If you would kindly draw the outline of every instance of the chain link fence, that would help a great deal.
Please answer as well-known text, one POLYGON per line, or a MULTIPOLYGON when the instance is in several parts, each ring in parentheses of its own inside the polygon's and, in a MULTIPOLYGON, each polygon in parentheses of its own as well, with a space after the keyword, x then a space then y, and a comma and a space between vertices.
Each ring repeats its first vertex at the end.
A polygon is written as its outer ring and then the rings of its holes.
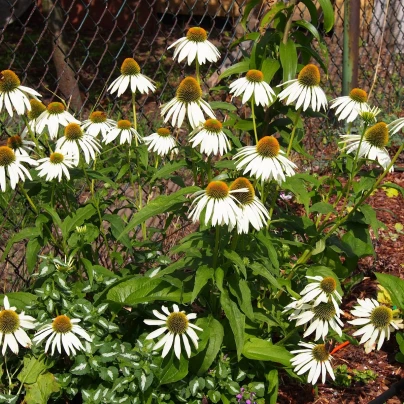
MULTIPOLYGON (((118 76, 121 63, 127 57, 133 57, 139 62, 143 73, 155 81, 158 89, 155 95, 138 97, 138 108, 148 122, 160 120, 157 105, 173 97, 177 83, 186 74, 186 67, 173 63, 168 46, 183 35, 190 26, 203 26, 209 33, 209 38, 222 52, 222 63, 214 74, 203 78, 208 86, 214 85, 219 73, 240 56, 240 49, 230 52, 229 44, 244 33, 240 23, 247 0, 37 0, 0 0, 0 42, 1 70, 10 69, 16 72, 24 85, 37 89, 43 96, 45 102, 53 101, 58 96, 67 101, 78 116, 87 117, 89 111, 96 105, 108 111, 125 116, 130 101, 122 98, 118 101, 107 94, 106 87, 118 76)), ((361 2, 359 36, 359 68, 358 85, 366 90, 372 89, 373 103, 384 107, 387 112, 397 112, 402 108, 404 93, 404 4, 402 0, 353 0, 361 2)), ((334 0, 335 27, 325 38, 330 52, 328 72, 331 85, 328 92, 329 97, 341 95, 343 71, 343 42, 344 0, 334 0)), ((1 286, 8 290, 16 289, 26 277, 25 242, 20 242, 0 265, 1 286)), ((7 240, 24 226, 26 214, 17 206, 21 196, 16 192, 7 204, 2 204, 0 195, 1 230, 0 255, 4 250, 7 240)), ((265 0, 250 16, 247 26, 252 30, 256 28, 260 18, 277 0, 265 0)), ((0 144, 4 143, 9 134, 7 117, 0 116, 0 144)), ((294 18, 311 18, 301 2, 294 18)), ((321 30, 321 15, 318 28, 321 30)))

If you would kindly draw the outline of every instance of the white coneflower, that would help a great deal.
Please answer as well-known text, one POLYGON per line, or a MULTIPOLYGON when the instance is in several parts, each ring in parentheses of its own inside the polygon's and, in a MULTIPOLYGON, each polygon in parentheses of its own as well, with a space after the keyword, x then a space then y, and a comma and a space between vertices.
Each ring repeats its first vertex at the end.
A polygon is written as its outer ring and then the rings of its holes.
POLYGON ((35 146, 35 143, 31 141, 25 140, 25 137, 23 133, 21 136, 17 135, 9 137, 7 140, 7 146, 11 148, 15 153, 17 155, 21 155, 28 156, 30 152, 34 151, 33 150, 32 146, 35 146))
POLYGON ((388 125, 389 131, 393 134, 394 134, 398 132, 404 128, 404 118, 398 118, 400 119, 395 120, 388 125))
POLYGON ((310 283, 299 293, 303 296, 301 300, 304 303, 312 303, 315 307, 322 302, 325 303, 329 302, 331 300, 336 309, 339 307, 339 303, 341 303, 342 299, 336 288, 337 284, 334 278, 329 276, 325 278, 321 276, 307 276, 305 277, 314 281, 310 283))
POLYGON ((89 342, 93 341, 92 340, 89 334, 79 325, 80 319, 72 319, 65 315, 60 315, 53 319, 52 324, 47 324, 41 327, 35 335, 32 341, 37 344, 41 343, 44 339, 48 338, 45 347, 45 354, 51 346, 51 355, 53 355, 56 347, 60 355, 62 352, 62 347, 68 355, 76 355, 76 350, 85 350, 78 336, 89 342))
POLYGON ((308 64, 307 66, 303 67, 299 74, 297 79, 289 80, 279 86, 288 85, 277 97, 282 100, 286 99, 286 106, 296 101, 296 110, 302 107, 304 112, 311 104, 311 108, 315 111, 320 111, 321 108, 326 109, 328 104, 326 96, 320 85, 320 73, 318 67, 312 64, 308 64))
POLYGON ((106 113, 102 111, 93 111, 90 115, 88 119, 83 122, 81 126, 84 132, 92 136, 97 137, 101 133, 102 139, 106 139, 105 138, 109 130, 115 126, 116 122, 112 119, 108 119, 106 113))
POLYGON ((0 186, 2 191, 5 192, 6 188, 6 170, 9 177, 11 189, 15 189, 16 184, 20 181, 24 182, 26 177, 32 180, 32 178, 28 170, 21 163, 27 163, 35 166, 38 164, 36 161, 25 155, 19 155, 15 154, 13 150, 7 146, 0 146, 0 186))
POLYGON ((327 370, 333 380, 335 380, 335 376, 330 361, 333 359, 328 350, 325 344, 318 344, 302 342, 299 342, 299 345, 305 349, 302 349, 291 351, 292 354, 298 354, 291 360, 291 364, 294 368, 294 372, 298 375, 301 375, 309 371, 307 382, 315 385, 320 375, 322 378, 322 383, 325 383, 327 372, 327 370))
POLYGON ((206 213, 203 218, 206 226, 210 221, 212 226, 221 225, 227 225, 233 228, 237 225, 237 218, 241 213, 237 199, 232 195, 233 193, 248 192, 248 189, 239 189, 235 191, 230 191, 229 187, 222 181, 211 181, 205 190, 199 191, 193 194, 194 199, 191 205, 189 216, 193 222, 200 221, 202 212, 206 213))
POLYGON ((51 153, 49 157, 43 158, 38 160, 39 165, 36 169, 39 171, 37 176, 42 177, 46 176, 46 181, 50 181, 56 178, 58 178, 59 183, 62 179, 64 173, 67 179, 70 179, 69 168, 73 168, 75 164, 74 165, 75 159, 59 150, 54 151, 56 152, 51 153))
POLYGON ((119 120, 116 124, 116 126, 111 128, 107 133, 104 139, 105 144, 109 144, 113 141, 119 136, 119 142, 121 145, 125 143, 131 144, 132 140, 132 137, 135 137, 140 144, 143 140, 142 136, 133 128, 131 122, 128 120, 119 120))
POLYGON ((333 109, 335 108, 335 114, 339 121, 341 120, 345 120, 349 123, 354 121, 358 116, 360 110, 364 109, 367 104, 367 94, 363 89, 355 88, 351 90, 348 96, 344 96, 338 97, 330 102, 330 108, 333 109))
POLYGON ((4 296, 4 309, 0 311, 0 345, 3 344, 2 355, 4 356, 8 346, 14 354, 18 354, 19 350, 18 343, 25 348, 31 348, 31 340, 23 329, 31 329, 35 328, 35 320, 32 316, 25 315, 23 311, 19 314, 16 313, 16 307, 11 307, 7 296, 4 296))
POLYGON ((95 154, 100 152, 100 146, 96 138, 90 135, 84 133, 79 124, 73 123, 69 123, 65 128, 64 132, 64 136, 59 139, 56 143, 56 149, 60 150, 64 154, 70 155, 73 161, 74 165, 78 164, 80 156, 80 148, 83 153, 85 158, 86 163, 89 164, 91 159, 95 160, 95 154))
POLYGON ((153 313, 159 320, 143 320, 148 325, 157 325, 161 327, 146 336, 147 340, 156 338, 167 332, 165 336, 161 338, 159 342, 154 345, 153 350, 157 350, 164 346, 162 353, 163 358, 167 355, 171 348, 174 347, 174 351, 177 358, 180 359, 181 353, 181 338, 188 358, 191 356, 191 349, 188 338, 193 342, 195 348, 198 348, 198 336, 194 330, 203 331, 201 328, 193 324, 188 320, 196 319, 196 313, 187 314, 183 311, 179 311, 179 307, 175 304, 173 304, 173 312, 170 313, 167 307, 162 306, 162 311, 166 314, 163 314, 156 310, 153 310, 153 313))
POLYGON ((253 96, 254 103, 257 105, 267 106, 275 100, 276 96, 273 90, 264 80, 264 76, 262 72, 258 70, 248 70, 245 77, 238 79, 230 84, 230 88, 229 92, 230 94, 234 93, 232 97, 237 97, 243 95, 242 102, 243 104, 247 103, 253 96))
POLYGON ((47 107, 45 111, 37 118, 36 131, 40 134, 42 134, 46 126, 48 128, 48 132, 51 139, 57 139, 60 126, 65 127, 70 123, 80 124, 80 122, 69 113, 66 109, 63 103, 59 102, 51 102, 47 107))
POLYGON ((195 57, 200 65, 204 64, 206 61, 215 62, 219 59, 220 55, 219 51, 212 43, 207 40, 207 33, 203 28, 197 27, 192 27, 187 32, 186 37, 180 38, 167 48, 170 49, 175 46, 173 58, 175 60, 178 55, 178 62, 180 62, 186 58, 189 66, 193 61, 195 57))
MULTIPOLYGON (((347 153, 352 153, 356 154, 360 144, 360 147, 358 157, 361 157, 376 161, 376 159, 385 170, 389 165, 391 160, 387 150, 385 147, 387 145, 389 138, 389 133, 387 124, 383 122, 379 122, 366 130, 361 142, 361 135, 357 134, 340 135, 343 141, 339 143, 343 144, 342 150, 346 150, 347 153)), ((393 165, 389 170, 393 172, 393 165)))
POLYGON ((148 145, 148 150, 152 152, 156 152, 160 156, 165 156, 172 151, 174 154, 178 154, 178 149, 176 146, 176 140, 171 134, 170 130, 167 128, 158 128, 157 132, 143 138, 144 142, 148 145))
POLYGON ((249 192, 234 192, 233 195, 239 203, 239 206, 241 210, 241 214, 237 218, 237 231, 239 234, 243 233, 247 234, 249 231, 249 227, 250 223, 257 231, 265 227, 269 219, 269 214, 267 210, 260 200, 256 197, 254 189, 250 181, 246 178, 240 177, 233 182, 230 187, 230 191, 236 191, 239 189, 247 189, 249 192))
POLYGON ((126 90, 129 86, 132 93, 138 91, 142 94, 146 94, 150 91, 154 92, 156 88, 149 78, 144 75, 140 73, 140 67, 138 63, 132 58, 126 58, 121 66, 121 75, 116 79, 112 83, 107 90, 112 93, 117 92, 118 97, 122 95, 126 90))
MULTIPOLYGON (((43 103, 36 99, 31 99, 30 102, 31 107, 30 111, 28 111, 27 115, 29 120, 27 124, 28 125, 31 132, 36 133, 37 129, 36 130, 36 125, 39 117, 45 110, 46 112, 46 107, 43 103)), ((23 136, 27 135, 29 131, 27 127, 25 127, 22 133, 23 136)))
POLYGON ((174 127, 181 127, 186 114, 193 129, 195 128, 200 124, 204 123, 205 121, 204 113, 210 117, 215 118, 214 113, 209 104, 202 99, 202 91, 200 86, 196 80, 192 77, 186 77, 180 84, 177 90, 176 95, 171 101, 161 106, 161 114, 164 118, 164 122, 167 122, 171 120, 171 125, 174 127))
POLYGON ((279 184, 286 180, 286 176, 293 176, 297 167, 297 166, 286 157, 284 152, 280 148, 278 140, 272 136, 266 136, 259 140, 258 144, 254 146, 246 146, 238 150, 237 154, 232 159, 237 160, 236 165, 237 170, 241 170, 244 169, 243 174, 249 173, 252 176, 263 181, 276 180, 279 184))
POLYGON ((331 302, 324 303, 322 302, 315 306, 311 304, 304 303, 296 306, 296 311, 289 316, 289 320, 296 320, 296 326, 304 325, 310 322, 309 326, 302 336, 306 337, 315 332, 315 336, 314 340, 316 341, 322 337, 323 341, 328 334, 330 327, 340 336, 342 335, 342 328, 343 324, 340 318, 341 310, 331 302))
POLYGON ((209 119, 204 122, 204 124, 199 126, 195 129, 189 134, 190 142, 193 148, 200 145, 200 151, 208 156, 212 154, 215 155, 219 154, 221 156, 225 154, 231 147, 228 139, 222 129, 222 123, 215 119, 209 119))
POLYGON ((361 344, 367 342, 371 346, 377 342, 377 350, 380 350, 384 340, 389 340, 391 331, 404 329, 403 320, 401 319, 394 318, 394 313, 389 307, 379 304, 379 302, 374 299, 365 298, 367 299, 357 299, 357 304, 351 312, 352 315, 359 318, 347 322, 358 326, 365 326, 353 333, 353 336, 363 335, 360 341, 361 344))
POLYGON ((13 117, 13 109, 16 111, 18 115, 23 115, 25 111, 29 111, 31 107, 28 96, 41 97, 39 93, 34 90, 20 84, 20 80, 14 72, 10 70, 3 70, 0 74, 0 112, 5 108, 10 116, 13 117))

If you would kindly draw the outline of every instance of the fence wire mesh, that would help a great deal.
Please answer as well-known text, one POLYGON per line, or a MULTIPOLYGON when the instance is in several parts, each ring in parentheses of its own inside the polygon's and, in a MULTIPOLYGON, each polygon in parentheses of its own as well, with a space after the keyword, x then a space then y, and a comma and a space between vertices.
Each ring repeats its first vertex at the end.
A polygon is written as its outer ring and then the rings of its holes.
MULTIPOLYGON (((96 104, 104 109, 124 116, 127 112, 124 97, 118 101, 107 94, 106 88, 118 74, 121 63, 127 57, 133 57, 139 62, 143 73, 155 80, 158 90, 157 95, 140 97, 137 101, 140 113, 150 122, 160 120, 157 105, 174 96, 176 80, 185 75, 185 68, 173 63, 168 46, 183 35, 190 26, 201 26, 209 30, 209 38, 222 52, 222 63, 214 74, 203 79, 207 85, 214 85, 219 73, 240 56, 240 47, 230 51, 229 44, 244 33, 240 23, 247 0, 40 0, 36 2, 29 0, 0 0, 0 41, 1 69, 11 69, 19 75, 22 83, 38 90, 46 102, 54 100, 56 95, 69 102, 72 109, 80 116, 86 116, 96 104)), ((373 86, 374 103, 381 105, 389 112, 396 111, 402 107, 404 92, 404 3, 400 0, 361 0, 358 86, 368 90, 373 86), (378 69, 375 82, 376 65, 378 69)), ((330 56, 328 70, 331 86, 328 94, 332 97, 340 95, 343 72, 343 42, 344 0, 334 0, 335 26, 325 39, 329 47, 330 56)), ((23 241, 15 246, 0 265, 1 285, 6 290, 17 289, 26 278, 25 245, 23 241)), ((17 206, 23 201, 16 191, 5 205, 0 199, 1 225, 0 255, 4 250, 7 240, 25 225, 26 212, 17 206)), ((278 0, 266 0, 249 17, 247 25, 250 30, 256 29, 261 15, 278 0)), ((8 117, 0 116, 0 145, 8 137, 8 117)), ((302 2, 295 19, 310 18, 302 2)), ((317 28, 321 28, 321 17, 317 28)))

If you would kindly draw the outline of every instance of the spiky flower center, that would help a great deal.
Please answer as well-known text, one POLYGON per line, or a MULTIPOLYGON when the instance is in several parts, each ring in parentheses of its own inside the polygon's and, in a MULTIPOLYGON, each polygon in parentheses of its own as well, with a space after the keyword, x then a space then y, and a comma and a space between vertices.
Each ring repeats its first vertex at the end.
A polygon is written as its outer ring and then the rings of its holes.
POLYGON ((121 67, 121 74, 124 75, 136 75, 140 73, 140 67, 138 63, 132 58, 126 58, 122 64, 121 67))
POLYGON ((207 119, 204 124, 204 129, 208 131, 216 134, 221 132, 222 128, 222 123, 220 122, 216 119, 207 119))
POLYGON ((370 317, 371 322, 374 326, 376 328, 384 328, 388 326, 391 322, 393 318, 393 313, 391 309, 385 306, 378 306, 372 310, 370 317))
POLYGON ((49 113, 50 114, 60 114, 64 112, 65 111, 65 107, 62 103, 58 102, 52 102, 47 106, 47 110, 49 113))
POLYGON ((320 287, 325 293, 329 294, 333 293, 336 289, 337 284, 336 283, 335 279, 331 277, 325 277, 320 283, 320 287))
POLYGON ((51 163, 54 164, 59 164, 63 162, 64 158, 63 154, 56 152, 52 153, 51 152, 50 159, 49 157, 51 163))
POLYGON ((207 40, 207 33, 203 28, 197 27, 193 27, 189 29, 186 36, 189 41, 198 42, 203 42, 207 40))
POLYGON ((157 134, 162 137, 166 137, 170 136, 170 130, 166 128, 160 128, 157 130, 157 134))
POLYGON ((319 319, 326 321, 330 320, 335 316, 336 312, 334 305, 330 302, 324 303, 323 302, 318 305, 312 308, 313 311, 315 315, 314 318, 319 319))
POLYGON ((387 124, 383 122, 379 122, 368 129, 366 130, 365 135, 365 139, 373 146, 380 148, 382 148, 387 145, 389 138, 388 129, 387 124))
POLYGON ((6 334, 13 333, 20 327, 20 320, 18 315, 15 311, 11 310, 2 310, 0 313, 0 331, 2 334, 6 334))
POLYGON ((298 76, 298 80, 300 84, 311 87, 312 86, 318 86, 320 83, 320 73, 318 67, 312 64, 309 64, 304 67, 303 67, 298 76))
POLYGON ((258 70, 252 69, 253 70, 249 70, 246 74, 246 79, 251 82, 255 83, 256 82, 262 82, 264 78, 263 74, 262 72, 258 70))
POLYGON ((206 195, 207 195, 212 198, 217 199, 221 199, 227 197, 229 193, 229 188, 225 182, 221 181, 213 181, 208 184, 208 185, 206 189, 206 195))
POLYGON ((202 94, 201 87, 195 79, 191 77, 187 77, 181 82, 177 90, 176 95, 177 99, 185 103, 189 103, 197 101, 201 98, 202 94))
POLYGON ((65 127, 64 134, 65 138, 72 141, 77 140, 78 140, 83 136, 83 132, 79 124, 74 123, 70 123, 65 127))
POLYGON ((131 122, 128 120, 119 120, 117 123, 117 128, 123 130, 127 130, 131 129, 131 122))
POLYGON ((23 145, 21 137, 18 135, 14 135, 16 136, 12 136, 7 139, 7 146, 12 149, 15 150, 16 150, 21 147, 23 145))
POLYGON ((106 121, 107 120, 107 116, 105 112, 101 111, 95 111, 91 113, 89 117, 90 121, 94 123, 102 123, 106 121))
POLYGON ((358 88, 355 88, 350 92, 349 97, 353 100, 360 103, 363 103, 367 101, 367 95, 366 91, 363 90, 358 88))
POLYGON ((185 314, 181 312, 173 312, 168 316, 166 321, 166 325, 169 331, 175 334, 183 334, 188 328, 188 320, 185 314))
POLYGON ((318 362, 325 362, 329 359, 330 355, 325 345, 326 344, 317 344, 312 350, 312 355, 314 359, 318 362))
POLYGON ((230 187, 230 191, 239 190, 237 189, 247 188, 249 192, 233 192, 232 195, 243 205, 247 205, 253 202, 255 196, 255 192, 253 187, 251 183, 248 179, 243 177, 239 177, 232 183, 230 187))
POLYGON ((259 140, 258 144, 256 145, 256 149, 258 154, 264 157, 271 158, 275 157, 279 154, 280 148, 279 142, 278 141, 275 137, 271 136, 266 136, 259 140))
POLYGON ((65 315, 60 315, 54 319, 52 323, 52 327, 55 333, 59 333, 64 334, 70 332, 72 329, 73 325, 71 322, 70 318, 65 315))
POLYGON ((0 92, 10 92, 14 90, 19 87, 20 83, 20 81, 18 77, 13 71, 9 70, 3 70, 2 72, 1 70, 0 81, 0 92))
POLYGON ((13 163, 16 159, 14 151, 9 147, 7 146, 0 146, 0 166, 4 166, 2 167, 8 166, 13 163))
POLYGON ((30 101, 31 109, 28 113, 28 118, 31 120, 38 118, 47 108, 46 107, 43 103, 38 100, 34 99, 31 99, 30 101))

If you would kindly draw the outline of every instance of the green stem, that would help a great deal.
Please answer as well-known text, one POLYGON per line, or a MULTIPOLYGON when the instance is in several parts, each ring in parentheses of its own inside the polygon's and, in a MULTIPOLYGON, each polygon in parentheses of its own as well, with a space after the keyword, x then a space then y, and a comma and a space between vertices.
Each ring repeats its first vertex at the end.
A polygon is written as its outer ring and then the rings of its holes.
POLYGON ((4 357, 4 361, 7 375, 9 380, 9 395, 11 395, 12 387, 12 383, 10 375, 7 364, 7 354, 5 353, 4 357))
POLYGON ((209 154, 207 161, 207 171, 208 183, 210 183, 212 179, 211 162, 211 157, 209 154))
POLYGON ((155 164, 155 169, 157 170, 159 162, 159 157, 157 154, 155 164))
MULTIPOLYGON (((292 21, 294 14, 294 9, 293 9, 285 26, 285 28, 282 41, 284 45, 285 44, 286 44, 288 40, 290 28, 291 28, 292 21)), ((296 4, 296 0, 291 0, 288 5, 289 7, 291 6, 295 6, 296 4)))
POLYGON ((24 188, 22 184, 20 183, 19 182, 19 187, 21 191, 24 195, 30 205, 36 214, 40 213, 39 212, 36 206, 32 200, 29 196, 27 192, 24 188))
POLYGON ((41 152, 41 149, 39 145, 39 143, 29 124, 29 121, 27 116, 23 115, 21 115, 26 126, 28 132, 31 139, 35 144, 37 153, 42 157, 45 155, 41 152))
POLYGON ((232 239, 231 245, 230 248, 233 252, 234 250, 235 252, 239 238, 239 234, 235 231, 235 233, 232 239))
POLYGON ((200 84, 200 72, 198 58, 196 58, 196 75, 197 83, 200 84))
POLYGON ((289 143, 286 154, 287 158, 288 157, 291 151, 295 134, 297 127, 298 122, 300 118, 302 110, 303 109, 299 108, 296 114, 295 121, 294 119, 293 126, 290 138, 289 143))
POLYGON ((213 268, 215 269, 217 268, 218 254, 219 249, 220 233, 220 226, 216 226, 215 228, 216 232, 215 239, 215 243, 213 259, 213 268))
POLYGON ((258 138, 256 126, 255 114, 255 110, 254 105, 255 104, 254 95, 251 98, 251 109, 253 122, 253 126, 255 139, 256 145, 258 144, 258 138))
MULTIPOLYGON (((133 117, 133 126, 136 131, 137 131, 137 121, 136 110, 135 93, 132 93, 132 99, 133 117)), ((135 139, 135 145, 138 146, 138 142, 136 136, 135 139)))

